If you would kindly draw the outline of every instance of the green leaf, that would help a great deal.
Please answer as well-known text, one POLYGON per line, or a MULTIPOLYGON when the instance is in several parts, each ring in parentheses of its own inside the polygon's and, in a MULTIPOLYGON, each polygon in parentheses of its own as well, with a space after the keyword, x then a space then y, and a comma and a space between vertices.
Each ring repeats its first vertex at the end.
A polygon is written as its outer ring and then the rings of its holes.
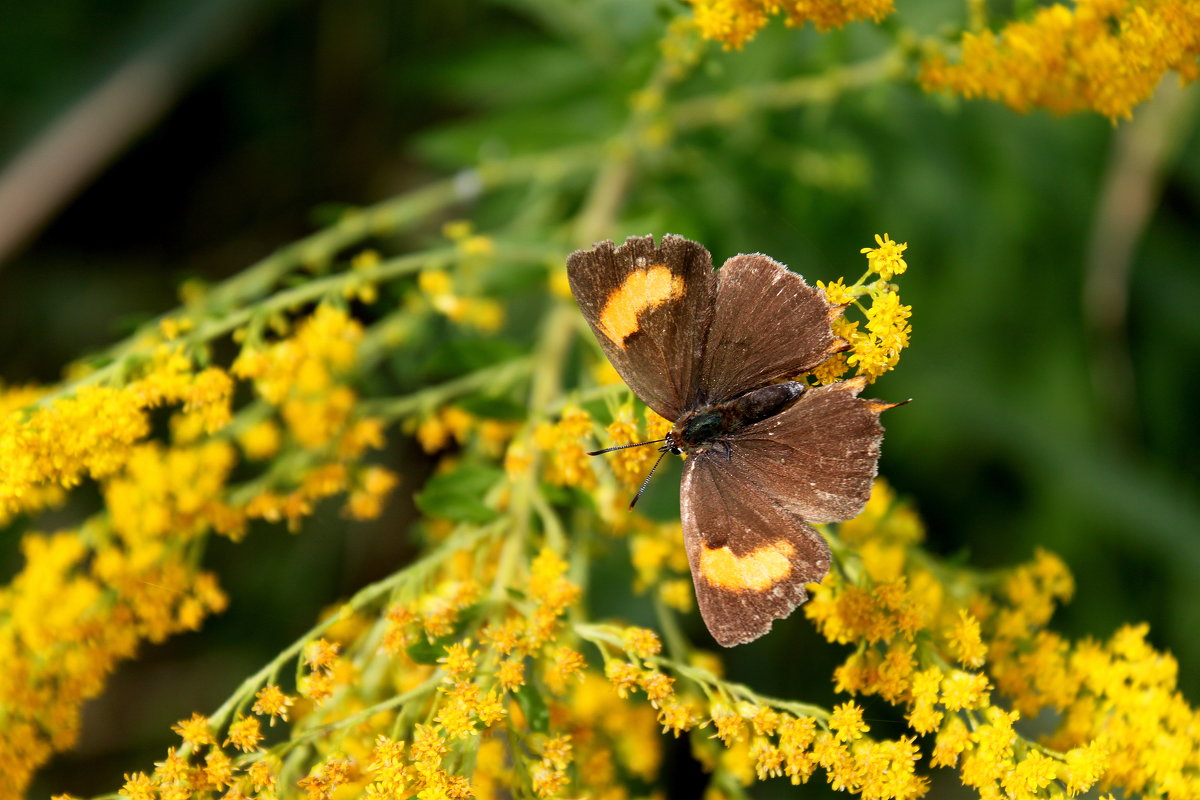
POLYGON ((483 498, 487 492, 504 475, 500 469, 475 465, 464 465, 451 472, 433 477, 415 497, 416 506, 426 514, 455 521, 482 524, 497 518, 497 512, 483 503, 483 498))
POLYGON ((415 663, 431 665, 436 664, 438 659, 445 655, 445 649, 440 641, 433 641, 423 638, 406 647, 407 654, 415 663))
POLYGON ((547 733, 549 728, 549 711, 541 691, 526 683, 514 694, 532 731, 539 733, 547 733))

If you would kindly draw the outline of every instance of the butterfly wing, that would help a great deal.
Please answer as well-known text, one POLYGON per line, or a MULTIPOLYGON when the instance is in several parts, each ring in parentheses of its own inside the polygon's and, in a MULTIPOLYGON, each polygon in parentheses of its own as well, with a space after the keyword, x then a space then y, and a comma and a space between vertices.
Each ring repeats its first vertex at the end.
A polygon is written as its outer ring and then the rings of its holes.
POLYGON ((631 237, 619 248, 609 241, 572 254, 567 261, 570 289, 606 355, 623 379, 644 402, 663 417, 674 421, 695 399, 704 334, 712 315, 716 281, 709 252, 700 245, 679 236, 665 235, 657 247, 652 236, 631 237))
POLYGON ((833 334, 830 325, 838 307, 830 305, 820 291, 810 286, 799 276, 764 254, 736 256, 727 260, 718 272, 713 315, 706 340, 700 373, 700 398, 702 402, 716 402, 729 399, 783 378, 792 378, 815 367, 831 354, 846 349, 848 343, 833 334))
POLYGON ((750 481, 780 506, 812 523, 841 522, 859 514, 869 497, 877 468, 883 432, 878 415, 894 405, 857 397, 867 383, 862 377, 806 391, 795 403, 780 413, 747 427, 730 438, 731 457, 740 462, 750 481))
POLYGON ((876 472, 883 431, 878 416, 892 404, 858 398, 866 380, 859 378, 807 391, 789 408, 692 455, 686 460, 680 493, 684 537, 701 613, 713 637, 725 647, 750 641, 766 633, 775 619, 784 618, 807 599, 805 583, 820 581, 829 569, 831 555, 825 540, 808 524, 841 521, 857 516, 867 501, 876 472))
POLYGON ((752 481, 735 447, 727 456, 720 448, 692 455, 686 460, 681 488, 681 513, 685 543, 701 614, 716 642, 727 647, 749 642, 767 633, 775 619, 784 618, 807 599, 805 583, 822 580, 830 566, 830 551, 824 539, 799 517, 779 505, 752 481))

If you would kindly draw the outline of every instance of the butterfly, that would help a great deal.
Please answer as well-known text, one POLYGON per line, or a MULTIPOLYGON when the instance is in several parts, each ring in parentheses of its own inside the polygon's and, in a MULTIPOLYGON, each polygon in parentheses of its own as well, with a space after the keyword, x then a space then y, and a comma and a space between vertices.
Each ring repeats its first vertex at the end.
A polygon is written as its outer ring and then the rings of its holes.
POLYGON ((762 254, 732 256, 715 272, 710 253, 699 243, 667 234, 656 247, 653 236, 629 237, 621 247, 608 240, 572 254, 566 263, 571 291, 605 354, 632 391, 659 415, 676 423, 662 442, 660 459, 668 453, 686 455, 680 490, 683 535, 700 613, 716 642, 726 647, 753 641, 807 600, 806 583, 821 581, 831 566, 830 548, 811 524, 843 521, 858 515, 867 501, 877 469, 883 430, 878 416, 896 404, 858 398, 867 381, 859 377, 815 388, 795 379, 851 345, 832 331, 831 322, 844 310, 779 263, 762 254))

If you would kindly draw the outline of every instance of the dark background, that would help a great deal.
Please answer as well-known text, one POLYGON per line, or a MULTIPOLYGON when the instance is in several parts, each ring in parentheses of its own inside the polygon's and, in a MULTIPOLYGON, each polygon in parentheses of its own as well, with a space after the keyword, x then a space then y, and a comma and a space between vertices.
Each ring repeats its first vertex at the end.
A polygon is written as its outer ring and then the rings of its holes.
MULTIPOLYGON (((1194 241, 1200 218, 1200 148, 1196 148, 1197 89, 1181 93, 1170 75, 1154 100, 1117 127, 1095 116, 1018 115, 992 103, 961 103, 923 94, 910 82, 889 83, 817 106, 760 114, 687 136, 646 165, 632 189, 615 240, 628 234, 677 232, 705 242, 718 261, 737 252, 767 252, 814 281, 862 273, 860 250, 884 231, 911 245, 900 296, 913 306, 913 345, 896 372, 877 382, 875 396, 914 402, 888 414, 882 473, 922 510, 932 550, 990 568, 1027 560, 1039 544, 1062 555, 1078 579, 1077 599, 1056 616, 1055 627, 1074 636, 1106 637, 1125 622, 1150 621, 1152 642, 1179 656, 1181 686, 1193 702, 1200 698, 1200 428, 1193 410, 1200 387, 1200 280, 1194 241)), ((505 3, 161 2, 62 0, 5 10, 0 45, 0 164, 9 164, 133 59, 151 58, 165 79, 161 97, 128 95, 147 122, 113 138, 118 142, 0 253, 0 376, 7 384, 56 381, 64 364, 125 334, 134 324, 176 304, 175 287, 190 275, 218 281, 320 225, 340 203, 367 205, 486 158, 602 139, 619 130, 629 94, 645 82, 668 6, 609 0, 576 8, 537 0, 505 3)), ((213 545, 211 562, 231 594, 231 612, 121 668, 106 694, 91 705, 81 747, 53 761, 35 792, 115 790, 123 772, 149 767, 172 741, 169 724, 220 703, 244 676, 309 626, 320 609, 402 561, 411 500, 400 496, 380 522, 349 528, 331 508, 296 538, 263 529, 241 546, 213 545)), ((823 70, 881 52, 890 39, 875 26, 857 25, 824 37, 775 25, 739 54, 714 51, 680 94, 701 94, 823 70)), ((768 693, 829 703, 834 653, 797 614, 774 635, 730 654, 731 673, 768 693)), ((530 198, 505 195, 457 212, 500 231, 530 198)), ((428 465, 398 434, 388 457, 416 487, 428 465)), ((928 19, 903 19, 925 34, 959 13, 959 3, 921 9, 928 19)), ((7 576, 17 569, 14 531, 0 545, 7 576)), ((545 236, 575 247, 550 211, 545 236)), ((674 483, 664 477, 655 491, 670 497, 674 483)), ((44 181, 16 195, 32 199, 44 181)), ((690 787, 687 766, 672 773, 690 787)), ((579 199, 563 189, 562 209, 579 199)))

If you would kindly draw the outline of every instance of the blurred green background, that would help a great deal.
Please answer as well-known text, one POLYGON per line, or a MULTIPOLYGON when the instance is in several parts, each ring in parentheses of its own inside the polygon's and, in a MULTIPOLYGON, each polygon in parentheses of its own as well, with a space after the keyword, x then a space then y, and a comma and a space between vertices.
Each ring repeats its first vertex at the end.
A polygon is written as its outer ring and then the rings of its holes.
MULTIPOLYGON (((1028 559, 1039 544, 1062 555, 1078 578, 1077 598, 1055 618, 1066 634, 1106 637, 1124 622, 1150 621, 1152 641, 1180 658, 1181 686, 1194 704, 1200 698, 1200 424, 1193 412, 1200 390, 1200 273, 1194 240, 1200 229, 1199 95, 1168 76, 1156 98, 1119 126, 1094 116, 1061 119, 926 95, 905 79, 800 107, 741 113, 727 123, 684 134, 641 162, 613 237, 673 231, 704 242, 718 261, 739 252, 767 252, 813 282, 862 273, 860 250, 885 231, 910 247, 900 296, 913 306, 913 344, 896 371, 876 383, 874 396, 914 402, 888 414, 882 473, 922 511, 933 551, 992 568, 1028 559)), ((633 0, 466 2, 180 2, 62 0, 7 9, 0 37, 0 364, 5 384, 57 380, 61 366, 175 304, 175 288, 186 277, 220 280, 329 220, 341 204, 367 205, 479 162, 606 140, 619 131, 654 64, 665 21, 681 7, 633 0)), ((264 529, 239 546, 217 543, 210 550, 234 605, 201 633, 179 638, 124 666, 104 697, 91 704, 80 748, 53 761, 35 791, 100 792, 163 755, 174 721, 216 706, 246 673, 303 631, 322 607, 405 561, 412 490, 431 466, 425 456, 396 434, 387 459, 405 474, 405 490, 380 522, 350 527, 331 508, 296 538, 264 529)), ((893 40, 886 30, 862 24, 823 36, 775 24, 739 54, 713 49, 673 96, 690 97, 824 71, 881 54, 893 40)), ((830 702, 830 670, 842 654, 818 642, 799 613, 763 640, 730 653, 731 673, 771 694, 830 702)), ((579 177, 553 178, 453 210, 482 229, 577 246, 565 224, 587 186, 579 177)), ((961 3, 931 3, 900 19, 924 36, 960 19, 961 3)), ((670 774, 674 795, 690 796, 696 769, 677 746, 670 774)), ((672 511, 673 479, 663 478, 650 505, 672 511)), ((5 580, 18 568, 15 531, 3 543, 5 580)), ((40 526, 70 525, 79 515, 69 507, 40 526)), ((517 319, 503 334, 520 344, 531 340, 517 319)), ((439 219, 406 243, 436 238, 439 219)))

